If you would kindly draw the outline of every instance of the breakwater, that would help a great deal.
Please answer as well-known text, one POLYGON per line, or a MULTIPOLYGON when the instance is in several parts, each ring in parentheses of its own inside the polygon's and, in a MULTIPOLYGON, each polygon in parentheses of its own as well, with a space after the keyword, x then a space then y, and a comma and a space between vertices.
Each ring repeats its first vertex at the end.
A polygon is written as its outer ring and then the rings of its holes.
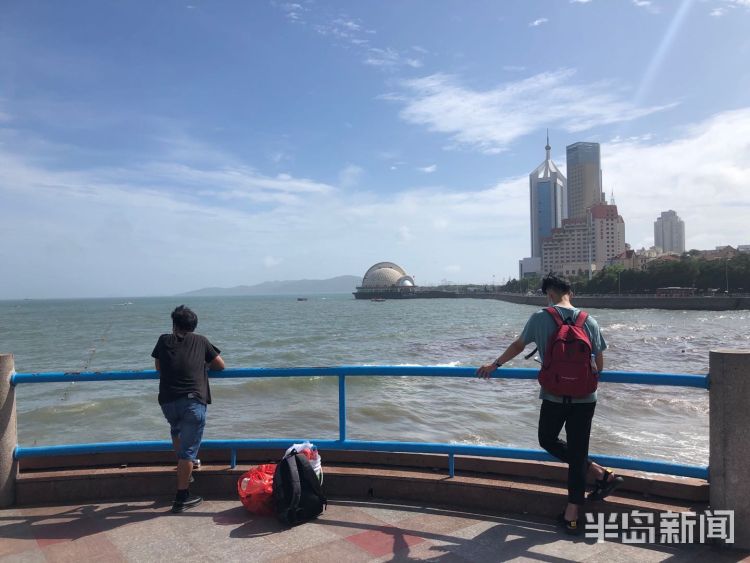
MULTIPOLYGON (((750 310, 750 296, 700 296, 678 297, 647 295, 575 295, 573 301, 579 308, 628 309, 702 310, 709 311, 750 310)), ((444 298, 493 299, 512 303, 542 307, 548 304, 545 296, 536 294, 532 295, 480 290, 473 291, 460 288, 456 289, 425 289, 417 288, 408 292, 400 288, 396 290, 376 290, 358 291, 354 293, 355 299, 425 299, 444 298)))

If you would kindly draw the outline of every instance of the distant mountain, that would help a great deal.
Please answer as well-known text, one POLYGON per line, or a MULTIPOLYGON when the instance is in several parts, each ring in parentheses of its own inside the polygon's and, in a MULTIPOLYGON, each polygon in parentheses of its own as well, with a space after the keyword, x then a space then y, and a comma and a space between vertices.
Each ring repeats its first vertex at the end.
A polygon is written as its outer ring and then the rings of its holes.
POLYGON ((248 286, 243 285, 230 288, 210 287, 179 294, 177 296, 232 296, 255 295, 288 295, 292 294, 303 296, 309 294, 338 293, 351 293, 362 283, 362 278, 358 276, 345 275, 323 280, 306 280, 268 281, 256 285, 248 286))

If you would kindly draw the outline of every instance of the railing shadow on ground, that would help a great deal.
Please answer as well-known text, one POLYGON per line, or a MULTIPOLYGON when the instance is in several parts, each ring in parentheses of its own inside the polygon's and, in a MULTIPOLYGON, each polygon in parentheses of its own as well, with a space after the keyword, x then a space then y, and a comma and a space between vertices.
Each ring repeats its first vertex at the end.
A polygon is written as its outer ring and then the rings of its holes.
MULTIPOLYGON (((568 561, 570 549, 580 549, 579 554, 615 549, 623 545, 619 540, 597 545, 595 538, 573 537, 562 534, 560 528, 548 519, 523 516, 507 516, 411 504, 394 504, 376 501, 338 500, 331 502, 327 513, 304 526, 344 529, 341 539, 355 534, 374 532, 392 540, 392 561, 424 561, 424 552, 418 560, 409 555, 418 542, 438 542, 428 546, 434 553, 430 561, 452 561, 469 557, 473 561, 507 560, 522 557, 543 561, 568 561), (346 512, 359 509, 394 510, 411 513, 424 518, 418 525, 411 521, 408 525, 363 522, 345 519, 346 512), (466 526, 459 525, 449 533, 429 530, 429 518, 466 519, 466 526), (479 522, 489 525, 477 534, 462 538, 459 533, 479 522)), ((28 508, 17 511, 0 511, 0 537, 11 539, 35 539, 41 545, 63 541, 73 541, 133 524, 169 516, 169 501, 165 499, 149 503, 141 502, 106 505, 89 504, 73 507, 28 508)), ((247 513, 243 507, 237 506, 216 512, 198 509, 180 514, 177 518, 210 518, 216 526, 237 526, 228 533, 229 538, 239 540, 272 536, 284 532, 293 534, 302 527, 289 529, 272 517, 258 517, 247 513)), ((720 549, 710 545, 692 544, 636 544, 622 549, 636 548, 665 555, 667 560, 697 560, 701 558, 725 561, 742 561, 750 553, 720 549)))

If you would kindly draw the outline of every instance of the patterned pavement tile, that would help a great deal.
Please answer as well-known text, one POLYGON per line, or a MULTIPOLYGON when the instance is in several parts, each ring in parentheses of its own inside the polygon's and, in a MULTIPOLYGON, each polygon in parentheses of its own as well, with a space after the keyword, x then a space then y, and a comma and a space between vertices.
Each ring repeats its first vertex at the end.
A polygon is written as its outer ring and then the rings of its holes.
POLYGON ((69 563, 90 562, 115 563, 126 560, 124 556, 104 534, 84 536, 79 539, 51 544, 41 550, 49 563, 69 563))
POLYGON ((449 535, 453 532, 470 526, 479 522, 475 519, 461 516, 456 516, 439 513, 429 513, 409 517, 399 522, 399 527, 405 529, 413 531, 438 535, 449 535))
POLYGON ((614 542, 597 544, 592 540, 566 537, 551 520, 518 516, 488 516, 413 506, 353 501, 336 501, 317 520, 292 528, 283 527, 275 518, 260 518, 247 513, 234 501, 207 501, 194 509, 178 515, 171 514, 169 501, 135 503, 88 504, 75 506, 20 508, 0 511, 0 563, 89 561, 210 562, 224 563, 251 561, 307 562, 336 563, 340 561, 435 561, 455 563, 508 560, 517 561, 606 561, 610 563, 637 561, 719 561, 730 563, 748 558, 748 552, 721 550, 707 546, 626 545, 614 542))
POLYGON ((32 549, 8 555, 0 556, 0 563, 47 563, 47 559, 45 557, 43 552, 39 549, 32 549))
POLYGON ((401 529, 393 527, 383 527, 383 528, 360 533, 346 537, 346 541, 350 542, 377 557, 379 557, 389 554, 397 554, 404 551, 408 552, 410 547, 425 541, 422 537, 407 534, 401 529))
POLYGON ((329 504, 328 509, 316 520, 316 524, 322 526, 341 537, 345 537, 357 534, 361 532, 388 526, 388 524, 369 513, 354 507, 329 504))
POLYGON ((353 563, 364 563, 372 560, 372 555, 354 544, 343 539, 322 544, 276 558, 269 559, 274 563, 298 563, 303 560, 306 563, 336 563, 340 562, 353 563))

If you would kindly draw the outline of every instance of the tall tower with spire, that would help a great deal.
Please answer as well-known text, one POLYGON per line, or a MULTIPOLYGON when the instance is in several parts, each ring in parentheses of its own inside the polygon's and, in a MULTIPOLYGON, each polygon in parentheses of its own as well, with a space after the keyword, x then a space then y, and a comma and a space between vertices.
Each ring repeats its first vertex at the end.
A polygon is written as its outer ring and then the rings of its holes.
POLYGON ((541 164, 529 175, 530 197, 531 253, 532 258, 542 258, 542 240, 552 235, 552 229, 561 227, 563 219, 568 218, 568 205, 567 182, 565 177, 551 159, 551 149, 548 130, 547 132, 546 155, 545 161, 541 164))

